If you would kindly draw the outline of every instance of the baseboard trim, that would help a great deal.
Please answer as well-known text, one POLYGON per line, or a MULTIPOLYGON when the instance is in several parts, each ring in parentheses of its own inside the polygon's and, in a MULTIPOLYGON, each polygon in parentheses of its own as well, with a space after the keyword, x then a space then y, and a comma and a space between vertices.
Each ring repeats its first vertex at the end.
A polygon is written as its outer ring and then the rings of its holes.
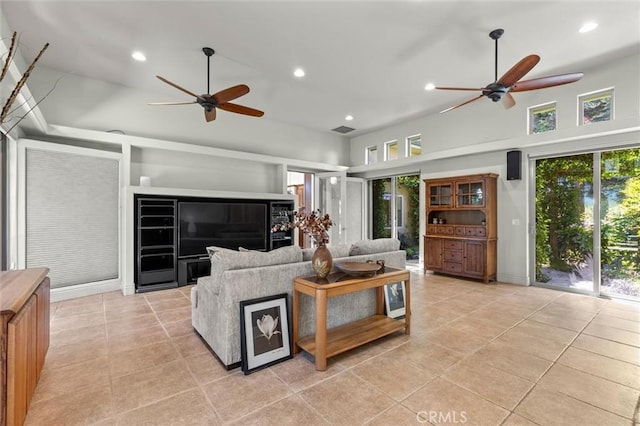
POLYGON ((75 298, 89 296, 114 291, 121 291, 122 287, 121 280, 117 279, 118 280, 108 280, 90 283, 79 284, 72 286, 51 289, 51 302, 61 301, 75 298))
POLYGON ((513 284, 518 285, 529 286, 528 276, 524 276, 505 274, 498 274, 497 277, 497 281, 503 283, 513 284))

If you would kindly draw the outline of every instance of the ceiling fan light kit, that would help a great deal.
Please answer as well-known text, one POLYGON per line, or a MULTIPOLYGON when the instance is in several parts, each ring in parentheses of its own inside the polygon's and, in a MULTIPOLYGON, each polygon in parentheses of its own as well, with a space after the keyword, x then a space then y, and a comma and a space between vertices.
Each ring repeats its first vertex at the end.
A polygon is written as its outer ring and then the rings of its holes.
POLYGON ((229 102, 250 92, 249 86, 242 84, 230 87, 210 95, 210 58, 215 52, 213 48, 203 46, 202 50, 207 59, 207 94, 198 95, 176 84, 161 76, 157 75, 157 78, 167 84, 195 98, 193 101, 175 102, 161 102, 149 103, 149 105, 188 105, 196 103, 203 107, 206 122, 210 122, 216 119, 216 109, 218 108, 230 112, 257 117, 262 117, 265 113, 259 110, 229 102))
POLYGON ((533 54, 527 56, 518 62, 498 80, 498 41, 504 33, 504 29, 495 29, 489 33, 489 37, 495 41, 495 65, 494 82, 489 84, 483 88, 449 87, 435 87, 435 89, 444 90, 473 91, 481 91, 480 95, 464 102, 441 111, 441 113, 447 112, 486 97, 495 102, 502 101, 502 105, 507 109, 515 106, 515 100, 510 92, 520 92, 540 89, 572 83, 579 80, 583 77, 583 73, 574 73, 544 77, 529 80, 519 81, 537 65, 540 60, 540 56, 533 54))

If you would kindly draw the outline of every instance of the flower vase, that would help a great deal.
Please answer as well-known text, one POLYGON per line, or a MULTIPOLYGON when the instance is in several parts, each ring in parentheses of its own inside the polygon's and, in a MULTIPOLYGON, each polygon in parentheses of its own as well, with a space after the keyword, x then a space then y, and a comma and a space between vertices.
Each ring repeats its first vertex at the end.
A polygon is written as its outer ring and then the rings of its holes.
POLYGON ((315 250, 311 260, 313 268, 315 272, 317 277, 323 279, 327 277, 332 270, 333 262, 331 253, 329 249, 324 244, 320 244, 315 250))

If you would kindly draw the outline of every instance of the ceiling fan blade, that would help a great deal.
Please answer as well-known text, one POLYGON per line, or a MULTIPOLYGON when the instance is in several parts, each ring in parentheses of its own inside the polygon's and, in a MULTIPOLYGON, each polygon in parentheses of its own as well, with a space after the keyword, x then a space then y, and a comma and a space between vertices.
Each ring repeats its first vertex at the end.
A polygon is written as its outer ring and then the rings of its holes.
POLYGON ((252 116, 258 117, 262 117, 264 114, 264 112, 259 110, 244 106, 236 104, 230 103, 218 104, 218 108, 231 112, 252 116))
POLYGON ((249 87, 243 84, 241 84, 223 90, 216 93, 212 95, 218 105, 226 103, 230 101, 246 94, 250 91, 249 87))
POLYGON ((183 91, 183 92, 192 96, 196 98, 200 98, 200 96, 166 79, 158 75, 156 75, 156 77, 167 84, 168 84, 174 87, 179 90, 183 91))
POLYGON ((516 103, 514 98, 513 97, 510 93, 507 93, 502 96, 501 101, 501 105, 506 109, 512 108, 516 103))
POLYGON ((481 99, 485 95, 478 95, 480 96, 471 99, 462 103, 446 109, 442 111, 440 111, 440 113, 444 113, 460 107, 481 99))
POLYGON ((519 92, 539 89, 556 86, 572 83, 579 80, 583 77, 584 73, 571 73, 569 74, 557 75, 516 82, 509 91, 514 92, 519 92))
POLYGON ((208 122, 215 120, 216 116, 216 110, 215 108, 211 108, 210 110, 205 109, 204 112, 205 116, 205 120, 208 122))
POLYGON ((149 105, 189 105, 197 103, 196 101, 185 101, 183 102, 151 102, 147 104, 149 105))
POLYGON ((497 83, 502 85, 506 87, 510 87, 520 80, 525 75, 539 62, 540 58, 538 55, 529 55, 524 58, 515 65, 500 78, 497 83))
POLYGON ((481 91, 485 89, 483 88, 472 88, 452 87, 435 87, 435 89, 442 90, 450 90, 469 91, 481 91))

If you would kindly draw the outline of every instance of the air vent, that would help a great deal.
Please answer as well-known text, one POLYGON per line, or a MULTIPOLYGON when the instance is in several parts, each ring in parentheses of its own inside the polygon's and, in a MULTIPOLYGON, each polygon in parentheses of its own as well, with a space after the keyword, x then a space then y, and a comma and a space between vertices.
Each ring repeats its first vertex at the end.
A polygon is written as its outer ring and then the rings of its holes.
POLYGON ((345 134, 349 132, 353 131, 356 129, 349 127, 345 126, 342 126, 332 129, 332 131, 335 131, 339 133, 345 134))

